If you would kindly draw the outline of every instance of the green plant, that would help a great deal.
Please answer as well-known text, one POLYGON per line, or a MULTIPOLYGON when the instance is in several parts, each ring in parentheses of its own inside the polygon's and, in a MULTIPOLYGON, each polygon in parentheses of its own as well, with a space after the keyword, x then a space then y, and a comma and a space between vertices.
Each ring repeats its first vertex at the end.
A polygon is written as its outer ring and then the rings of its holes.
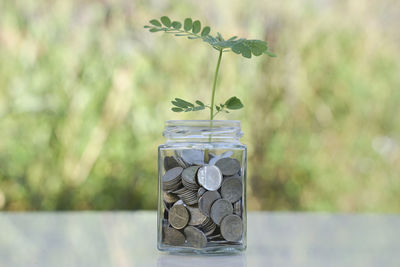
POLYGON ((219 55, 215 72, 214 77, 211 96, 211 105, 206 105, 198 99, 193 103, 184 100, 180 98, 176 98, 172 102, 173 106, 171 111, 178 112, 186 112, 203 110, 207 108, 210 109, 210 120, 212 121, 218 113, 222 112, 229 113, 229 110, 241 109, 243 105, 240 99, 234 96, 219 105, 215 105, 215 99, 216 85, 221 61, 223 53, 231 51, 237 54, 241 54, 244 58, 250 58, 253 56, 251 55, 258 56, 265 54, 271 57, 275 57, 276 55, 269 51, 268 48, 267 42, 260 40, 250 40, 234 36, 226 40, 222 36, 219 31, 215 37, 210 35, 211 28, 209 26, 201 27, 201 23, 198 19, 194 21, 190 18, 186 18, 183 23, 176 21, 172 21, 168 16, 163 16, 159 19, 161 20, 153 19, 149 21, 151 25, 144 26, 144 28, 148 28, 150 32, 162 32, 174 34, 176 36, 185 36, 189 39, 201 39, 210 45, 219 52, 219 55), (214 113, 214 106, 217 111, 218 112, 214 113))

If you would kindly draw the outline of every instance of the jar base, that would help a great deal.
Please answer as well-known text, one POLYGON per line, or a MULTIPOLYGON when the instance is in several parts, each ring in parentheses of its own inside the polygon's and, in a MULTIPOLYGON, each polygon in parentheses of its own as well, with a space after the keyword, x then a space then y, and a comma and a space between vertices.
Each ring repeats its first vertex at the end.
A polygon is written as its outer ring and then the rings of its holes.
POLYGON ((204 248, 182 247, 178 247, 162 245, 158 245, 158 250, 162 252, 165 252, 169 254, 183 254, 185 255, 190 254, 205 255, 205 254, 209 255, 216 254, 214 255, 221 254, 227 255, 232 254, 238 254, 243 252, 246 250, 246 246, 242 245, 233 245, 225 246, 227 245, 221 246, 222 245, 216 246, 209 246, 204 248))

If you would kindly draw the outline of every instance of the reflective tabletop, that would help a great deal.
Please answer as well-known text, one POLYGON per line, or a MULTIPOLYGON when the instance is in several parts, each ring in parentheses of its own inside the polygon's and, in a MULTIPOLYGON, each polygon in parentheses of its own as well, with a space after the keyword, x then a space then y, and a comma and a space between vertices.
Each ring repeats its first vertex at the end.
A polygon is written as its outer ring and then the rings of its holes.
POLYGON ((248 248, 246 252, 238 255, 213 256, 173 255, 158 252, 156 248, 156 211, 140 211, 138 212, 80 212, 48 213, 44 212, 34 213, 0 213, 0 266, 155 266, 233 266, 336 266, 377 266, 381 267, 400 266, 400 215, 369 215, 302 213, 279 213, 261 212, 248 214, 248 248))

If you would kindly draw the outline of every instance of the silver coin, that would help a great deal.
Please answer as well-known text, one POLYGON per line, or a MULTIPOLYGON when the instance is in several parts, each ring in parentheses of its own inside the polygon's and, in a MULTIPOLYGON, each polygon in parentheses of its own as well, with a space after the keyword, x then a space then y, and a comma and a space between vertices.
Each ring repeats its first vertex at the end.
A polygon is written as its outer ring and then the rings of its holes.
POLYGON ((200 167, 201 166, 192 166, 183 170, 182 175, 181 173, 182 179, 182 180, 190 184, 192 184, 198 186, 196 180, 196 176, 197 172, 200 167))
POLYGON ((164 157, 164 169, 167 171, 175 167, 179 167, 180 166, 178 162, 177 162, 173 156, 168 156, 164 157))
POLYGON ((231 176, 237 173, 240 169, 240 163, 237 159, 231 158, 222 158, 215 163, 215 164, 220 170, 224 176, 231 176))
POLYGON ((176 246, 180 246, 184 245, 185 241, 185 236, 179 231, 173 228, 169 227, 165 227, 164 229, 163 227, 164 233, 163 243, 169 245, 176 246))
POLYGON ((210 210, 212 205, 216 200, 221 198, 220 193, 219 195, 218 191, 207 191, 200 197, 198 202, 200 211, 205 215, 208 216, 210 215, 210 210))
POLYGON ((187 224, 189 220, 189 214, 186 208, 182 205, 173 205, 170 210, 168 219, 171 226, 175 228, 176 229, 183 229, 187 224))
POLYGON ((218 167, 210 165, 205 165, 200 168, 197 173, 197 177, 198 183, 206 189, 212 191, 218 190, 220 188, 222 181, 222 174, 218 167))
POLYGON ((181 158, 188 164, 191 165, 203 165, 204 163, 204 151, 195 149, 184 149, 186 150, 182 150, 180 153, 181 158))
POLYGON ((190 218, 188 225, 193 226, 197 226, 202 225, 206 220, 207 218, 208 217, 201 213, 201 212, 198 207, 194 207, 189 206, 185 207, 189 210, 190 218))
POLYGON ((166 171, 166 172, 162 177, 161 179, 162 183, 162 187, 164 191, 173 191, 180 187, 181 181, 181 174, 183 170, 184 169, 180 167, 176 167, 166 171))
POLYGON ((206 247, 207 243, 207 238, 205 234, 200 230, 192 226, 188 226, 184 229, 184 233, 187 241, 192 247, 198 248, 202 248, 206 247))
POLYGON ((235 242, 240 240, 242 236, 243 232, 243 223, 241 219, 238 215, 227 215, 222 219, 220 228, 222 237, 226 240, 228 241, 235 242))
POLYGON ((220 225, 221 221, 224 217, 233 213, 233 208, 232 203, 227 200, 223 199, 219 199, 215 201, 211 207, 210 214, 211 219, 212 219, 215 224, 220 225))
POLYGON ((233 203, 237 201, 242 197, 243 190, 242 181, 236 178, 225 178, 222 184, 221 189, 221 194, 222 198, 227 200, 233 203))

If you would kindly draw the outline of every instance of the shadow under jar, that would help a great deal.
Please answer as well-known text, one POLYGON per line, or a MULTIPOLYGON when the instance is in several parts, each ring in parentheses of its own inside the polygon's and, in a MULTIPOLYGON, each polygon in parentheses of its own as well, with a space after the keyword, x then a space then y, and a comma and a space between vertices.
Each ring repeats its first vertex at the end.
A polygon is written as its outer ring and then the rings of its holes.
POLYGON ((158 147, 158 168, 159 172, 158 189, 158 236, 157 245, 159 250, 168 252, 205 254, 214 253, 236 253, 246 249, 246 181, 247 147, 239 142, 243 134, 239 121, 207 120, 175 120, 166 122, 163 134, 166 139, 166 143, 158 147))

